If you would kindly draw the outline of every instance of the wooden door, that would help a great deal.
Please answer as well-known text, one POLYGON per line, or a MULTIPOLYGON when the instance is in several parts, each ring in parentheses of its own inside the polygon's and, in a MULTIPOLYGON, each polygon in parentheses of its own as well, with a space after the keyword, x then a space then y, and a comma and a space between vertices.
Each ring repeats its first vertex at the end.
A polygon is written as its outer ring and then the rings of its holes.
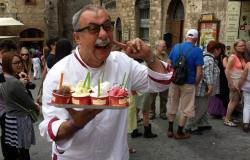
POLYGON ((171 28, 171 32, 173 35, 173 39, 172 43, 173 42, 172 44, 174 45, 174 44, 182 42, 183 36, 183 22, 184 22, 183 20, 179 21, 173 21, 175 20, 171 21, 170 28, 171 28))

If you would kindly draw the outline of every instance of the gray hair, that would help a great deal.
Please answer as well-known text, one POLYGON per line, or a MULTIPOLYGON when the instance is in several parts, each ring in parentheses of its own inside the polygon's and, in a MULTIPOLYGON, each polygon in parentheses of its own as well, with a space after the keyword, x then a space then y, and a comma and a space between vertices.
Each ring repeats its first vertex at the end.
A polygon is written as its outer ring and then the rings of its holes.
POLYGON ((96 12, 100 10, 105 10, 106 12, 106 9, 105 8, 101 6, 87 5, 83 7, 79 10, 79 11, 74 14, 72 18, 72 22, 73 30, 76 31, 80 29, 80 25, 79 20, 82 13, 86 11, 91 11, 96 12))

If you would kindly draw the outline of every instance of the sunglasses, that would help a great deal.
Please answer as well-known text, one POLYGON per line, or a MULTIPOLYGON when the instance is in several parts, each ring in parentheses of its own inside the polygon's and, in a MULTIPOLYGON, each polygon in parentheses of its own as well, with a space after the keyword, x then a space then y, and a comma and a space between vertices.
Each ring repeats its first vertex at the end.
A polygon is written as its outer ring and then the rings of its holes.
POLYGON ((14 65, 23 65, 22 61, 17 61, 15 62, 11 63, 14 65))
POLYGON ((29 54, 21 54, 21 56, 29 56, 29 54))
POLYGON ((99 24, 92 23, 87 26, 82 28, 75 31, 76 32, 88 31, 89 33, 96 34, 100 32, 101 27, 107 32, 112 32, 114 28, 114 23, 109 20, 105 21, 103 24, 97 25, 99 24))

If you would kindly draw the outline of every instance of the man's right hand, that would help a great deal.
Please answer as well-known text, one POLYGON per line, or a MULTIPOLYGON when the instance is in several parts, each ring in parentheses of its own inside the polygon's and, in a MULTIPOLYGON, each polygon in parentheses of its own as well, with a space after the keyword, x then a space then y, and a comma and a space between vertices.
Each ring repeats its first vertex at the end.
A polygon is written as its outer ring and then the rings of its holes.
POLYGON ((65 139, 67 139, 71 137, 75 134, 78 129, 84 128, 84 126, 88 123, 93 119, 94 119, 96 115, 102 111, 101 109, 85 109, 81 111, 77 111, 73 109, 69 108, 67 108, 67 110, 69 113, 71 117, 71 119, 62 123, 58 131, 56 136, 55 141, 59 141, 65 139))
POLYGON ((95 116, 101 112, 103 110, 101 109, 85 109, 81 111, 77 111, 73 109, 69 108, 67 108, 67 110, 72 118, 73 121, 75 126, 79 128, 83 128, 88 122, 95 118, 95 116))

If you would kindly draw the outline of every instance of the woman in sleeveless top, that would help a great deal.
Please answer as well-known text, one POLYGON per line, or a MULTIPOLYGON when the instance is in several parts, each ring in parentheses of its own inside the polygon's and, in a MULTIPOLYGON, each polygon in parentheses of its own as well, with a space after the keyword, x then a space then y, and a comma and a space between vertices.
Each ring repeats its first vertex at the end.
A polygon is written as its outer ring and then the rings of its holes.
POLYGON ((244 101, 243 118, 243 130, 244 132, 248 132, 249 130, 250 113, 250 62, 248 62, 245 67, 240 80, 239 83, 239 87, 243 92, 244 101))
POLYGON ((229 100, 226 116, 224 122, 225 125, 232 127, 236 127, 238 125, 231 121, 231 117, 232 113, 238 104, 241 97, 240 91, 238 88, 238 83, 240 79, 242 73, 246 63, 245 64, 245 59, 243 58, 245 51, 246 47, 246 43, 245 40, 239 40, 234 43, 234 49, 233 53, 229 56, 228 62, 226 67, 226 71, 225 71, 228 82, 229 89, 230 91, 229 98, 230 102, 229 100))

